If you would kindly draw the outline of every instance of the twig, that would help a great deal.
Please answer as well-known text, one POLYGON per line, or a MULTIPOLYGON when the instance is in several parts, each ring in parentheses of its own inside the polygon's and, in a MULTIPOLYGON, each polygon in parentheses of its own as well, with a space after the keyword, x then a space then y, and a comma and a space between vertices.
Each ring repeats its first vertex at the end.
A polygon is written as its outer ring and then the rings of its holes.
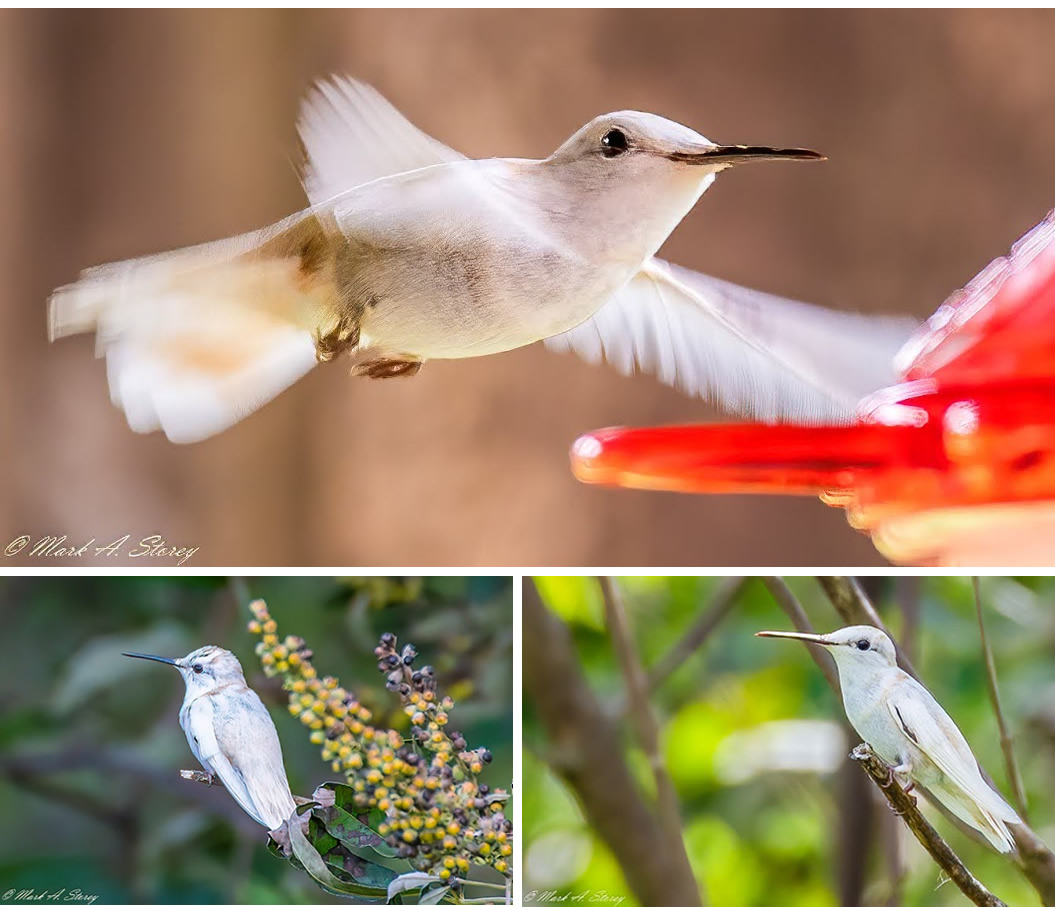
POLYGON ((865 592, 854 577, 818 576, 817 580, 846 625, 869 625, 877 627, 888 635, 894 643, 901 665, 907 672, 918 680, 918 676, 908 656, 885 625, 865 592))
POLYGON ((1026 795, 1014 752, 1013 739, 1008 730, 1001 706, 994 658, 988 641, 983 618, 979 580, 976 575, 972 580, 972 584, 981 641, 985 663, 989 696, 998 724, 1001 746, 1008 776, 1015 800, 1015 805, 1020 817, 1028 821, 1026 795))
POLYGON ((252 600, 246 579, 239 576, 230 576, 227 585, 238 611, 245 609, 252 600))
MULTIPOLYGON (((240 831, 249 834, 259 833, 259 826, 242 811, 230 797, 216 796, 202 786, 187 784, 171 772, 146 765, 124 753, 108 750, 73 749, 23 755, 5 755, 0 758, 0 776, 6 776, 25 786, 47 776, 73 771, 94 771, 104 778, 120 777, 130 781, 139 782, 183 800, 191 800, 207 812, 221 816, 240 831)), ((64 791, 42 790, 45 795, 66 797, 64 791)))
POLYGON ((900 834, 900 824, 897 817, 892 811, 886 812, 880 824, 879 842, 887 865, 889 886, 889 890, 886 897, 886 907, 900 907, 903 900, 903 892, 906 873, 906 868, 902 858, 902 852, 900 834))
POLYGON ((921 578, 914 576, 900 576, 895 579, 895 592, 903 617, 903 625, 901 635, 901 643, 907 659, 912 660, 918 655, 918 646, 920 619, 920 604, 921 578))
POLYGON ((198 770, 180 770, 178 775, 185 780, 195 781, 210 786, 216 786, 223 788, 223 782, 211 773, 198 770))
POLYGON ((1023 872, 1038 893, 1044 907, 1055 907, 1055 855, 1027 824, 1009 826, 1017 846, 1023 872))
POLYGON ((550 744, 546 762, 576 791, 588 821, 614 854, 636 899, 643 904, 676 904, 680 907, 700 907, 701 895, 681 840, 676 847, 667 846, 665 835, 654 812, 645 804, 624 758, 619 730, 604 712, 584 679, 567 627, 544 607, 533 582, 529 578, 523 585, 523 686, 550 744))
MULTIPOLYGON (((760 578, 776 602, 787 614, 798 632, 815 633, 814 629, 801 605, 785 581, 781 577, 765 576, 760 578)), ((807 645, 806 650, 824 674, 832 688, 839 694, 840 690, 838 676, 831 657, 822 653, 816 646, 807 645)))
MULTIPOLYGON (((878 825, 875 821, 876 807, 871 782, 853 765, 848 760, 839 767, 834 783, 840 803, 837 819, 837 836, 834 842, 837 860, 838 902, 842 907, 861 907, 865 903, 864 896, 869 858, 878 825)), ((854 734, 851 728, 846 728, 850 734, 854 734)))
POLYGON ((627 688, 629 712, 642 748, 650 766, 656 786, 659 818, 670 846, 676 847, 682 838, 677 797, 660 750, 660 729, 649 703, 645 675, 630 638, 630 633, 620 591, 614 579, 608 576, 599 578, 603 589, 606 620, 616 654, 627 688))
POLYGON ((653 693, 702 645, 721 621, 730 611, 748 578, 744 577, 728 577, 723 580, 714 593, 709 607, 680 639, 653 665, 648 674, 648 690, 653 693))
POLYGON ((867 624, 875 626, 887 632, 879 615, 865 592, 854 577, 818 576, 817 580, 847 624, 867 624))
POLYGON ((70 787, 52 781, 33 772, 31 765, 15 760, 11 760, 0 766, 0 771, 21 789, 58 802, 68 807, 116 829, 121 826, 125 810, 105 800, 101 800, 70 787))
POLYGON ((851 758, 857 760, 879 788, 891 805, 927 851, 935 862, 968 898, 979 907, 1006 907, 1005 903, 990 892, 976 879, 919 810, 913 797, 902 789, 893 777, 889 766, 876 755, 866 743, 854 748, 851 758))

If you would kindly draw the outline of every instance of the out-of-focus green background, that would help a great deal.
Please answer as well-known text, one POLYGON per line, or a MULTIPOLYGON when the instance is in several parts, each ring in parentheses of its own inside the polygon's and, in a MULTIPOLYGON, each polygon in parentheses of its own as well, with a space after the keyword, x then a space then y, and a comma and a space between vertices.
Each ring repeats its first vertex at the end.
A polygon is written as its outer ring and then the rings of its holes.
POLYGON ((0 622, 5 634, 0 698, 0 890, 78 888, 106 903, 336 903, 305 875, 265 851, 266 831, 247 817, 224 790, 179 779, 178 769, 199 769, 177 720, 185 685, 171 667, 121 657, 122 650, 179 657, 206 643, 230 648, 241 660, 248 682, 272 709, 293 794, 308 796, 322 781, 337 780, 302 726, 285 711, 286 693, 262 675, 246 625, 250 615, 239 595, 265 598, 281 633, 305 637, 320 675, 334 674, 374 712, 374 726, 406 727, 397 697, 386 691, 372 651, 381 632, 390 631, 419 648, 418 665, 435 665, 441 689, 456 698, 450 726, 463 732, 470 745, 489 747, 495 759, 480 778, 493 787, 512 787, 512 585, 508 577, 398 579, 248 578, 240 587, 224 578, 114 577, 0 578, 0 622))
MULTIPOLYGON (((801 642, 754 638, 759 629, 794 629, 758 580, 749 580, 737 603, 697 653, 651 698, 663 730, 662 749, 681 801, 685 843, 692 866, 715 907, 830 907, 842 903, 915 907, 959 907, 967 901, 953 884, 941 884, 937 867, 878 797, 859 767, 845 758, 857 740, 844 722, 842 707, 801 642), (890 900, 888 849, 895 834, 906 873, 902 901, 890 900), (855 887, 848 877, 854 865, 864 865, 864 884, 855 887), (839 899, 844 886, 856 888, 860 900, 839 899), (872 835, 864 862, 856 851, 872 835)), ((997 664, 1002 702, 1029 797, 1031 826, 1051 845, 1055 843, 1055 578, 1026 579, 986 578, 981 581, 987 629, 997 664)), ((895 636, 904 642, 925 683, 961 728, 981 762, 1010 797, 994 716, 989 701, 969 578, 864 579, 895 636)), ((525 890, 614 895, 634 902, 610 853, 584 822, 575 798, 545 765, 546 742, 526 702, 523 822, 525 890)), ((636 642, 647 666, 665 652, 705 608, 720 579, 655 577, 620 579, 636 642)), ((622 678, 603 624, 601 590, 594 579, 544 578, 538 585, 543 598, 571 627, 592 690, 608 704, 625 695, 622 678)), ((967 838, 926 805, 923 809, 976 876, 1006 903, 1020 907, 1039 904, 1038 897, 1005 858, 967 838)), ((814 579, 789 579, 819 633, 837 629, 841 622, 814 579)), ((631 765, 645 790, 651 787, 651 772, 627 731, 631 765)))

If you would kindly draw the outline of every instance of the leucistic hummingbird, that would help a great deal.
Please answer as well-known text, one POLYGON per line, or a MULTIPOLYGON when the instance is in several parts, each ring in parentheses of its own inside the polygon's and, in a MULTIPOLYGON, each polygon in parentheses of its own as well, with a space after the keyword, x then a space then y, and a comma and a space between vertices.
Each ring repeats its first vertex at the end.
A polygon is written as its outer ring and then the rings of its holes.
POLYGON ((176 252, 95 268, 53 294, 49 312, 50 337, 95 331, 98 353, 106 357, 111 396, 135 431, 163 430, 173 442, 192 442, 222 431, 270 400, 320 362, 347 352, 356 373, 377 378, 416 374, 424 360, 481 356, 544 341, 554 350, 573 350, 593 363, 605 358, 623 373, 643 371, 689 394, 711 398, 729 410, 767 420, 848 421, 862 396, 894 381, 893 355, 915 326, 909 320, 871 318, 830 311, 736 286, 663 261, 653 256, 721 170, 747 162, 823 159, 812 150, 717 144, 686 126, 653 114, 625 110, 592 119, 544 160, 504 159, 471 160, 419 131, 370 87, 346 78, 320 83, 304 105, 298 128, 307 156, 303 180, 310 207, 264 230, 176 252))
POLYGON ((877 755, 889 764, 894 775, 908 780, 908 791, 917 783, 962 821, 980 832, 998 852, 1011 852, 1016 845, 1007 825, 1022 823, 1016 812, 982 777, 978 763, 960 730, 925 687, 897 665, 894 644, 884 632, 872 626, 852 626, 824 635, 791 632, 763 631, 756 636, 799 639, 826 647, 834 659, 838 672, 845 711, 850 724, 877 755))
POLYGON ((147 659, 171 665, 179 670, 186 685, 186 695, 178 717, 193 753, 208 773, 218 778, 242 808, 256 821, 272 830, 278 828, 296 809, 285 773, 279 739, 272 719, 257 694, 247 686, 240 662, 230 651, 209 644, 177 659, 134 653, 123 653, 129 657, 147 659))

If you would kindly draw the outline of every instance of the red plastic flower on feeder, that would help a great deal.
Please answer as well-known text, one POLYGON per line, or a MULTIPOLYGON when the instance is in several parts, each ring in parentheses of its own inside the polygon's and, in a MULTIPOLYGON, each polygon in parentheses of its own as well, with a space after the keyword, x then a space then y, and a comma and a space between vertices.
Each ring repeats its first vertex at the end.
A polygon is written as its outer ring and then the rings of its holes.
POLYGON ((572 449, 573 472, 584 482, 687 492, 816 494, 831 505, 845 508, 852 525, 871 534, 877 548, 893 561, 909 563, 1050 565, 1055 549, 1055 210, 1004 257, 993 262, 961 290, 949 297, 898 354, 899 383, 869 396, 859 403, 857 423, 840 426, 725 424, 601 430, 579 437, 572 449))

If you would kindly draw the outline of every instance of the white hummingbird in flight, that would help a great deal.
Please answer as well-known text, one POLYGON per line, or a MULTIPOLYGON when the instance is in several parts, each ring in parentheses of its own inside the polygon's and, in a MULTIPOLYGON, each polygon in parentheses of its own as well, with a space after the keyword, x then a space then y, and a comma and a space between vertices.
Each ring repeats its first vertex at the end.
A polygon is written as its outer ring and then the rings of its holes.
POLYGON ((895 648, 888 635, 873 626, 849 626, 825 635, 792 632, 762 631, 756 636, 798 639, 826 647, 837 667, 846 716, 855 730, 890 767, 893 775, 907 780, 906 791, 918 784, 963 822, 980 832, 998 852, 1011 852, 1016 846, 1007 824, 1022 824, 1017 812, 983 779, 978 763, 962 733, 927 689, 897 665, 895 648))
POLYGON ((299 129, 307 157, 303 179, 310 207, 266 229, 189 249, 87 270, 78 282, 55 291, 48 311, 50 337, 96 331, 98 354, 106 356, 111 395, 135 431, 163 430, 173 442, 194 442, 223 430, 270 400, 320 362, 348 352, 356 373, 379 378, 415 374, 425 360, 481 356, 544 341, 554 350, 573 350, 592 362, 606 360, 624 373, 643 371, 689 394, 711 398, 729 410, 766 420, 847 421, 860 397, 894 381, 893 356, 915 324, 909 320, 872 318, 831 311, 736 286, 660 260, 654 254, 722 170, 748 161, 824 159, 811 150, 716 144, 689 128, 654 114, 626 110, 601 116, 584 125, 545 160, 503 159, 470 160, 421 132, 368 85, 339 77, 319 84, 304 104, 299 129))
POLYGON ((240 662, 230 651, 209 644, 177 659, 137 653, 123 653, 129 657, 152 660, 171 665, 179 670, 186 685, 185 699, 178 715, 192 752, 209 775, 218 778, 246 813, 270 830, 278 829, 296 809, 285 772, 278 735, 269 713, 256 693, 247 686, 240 662))

